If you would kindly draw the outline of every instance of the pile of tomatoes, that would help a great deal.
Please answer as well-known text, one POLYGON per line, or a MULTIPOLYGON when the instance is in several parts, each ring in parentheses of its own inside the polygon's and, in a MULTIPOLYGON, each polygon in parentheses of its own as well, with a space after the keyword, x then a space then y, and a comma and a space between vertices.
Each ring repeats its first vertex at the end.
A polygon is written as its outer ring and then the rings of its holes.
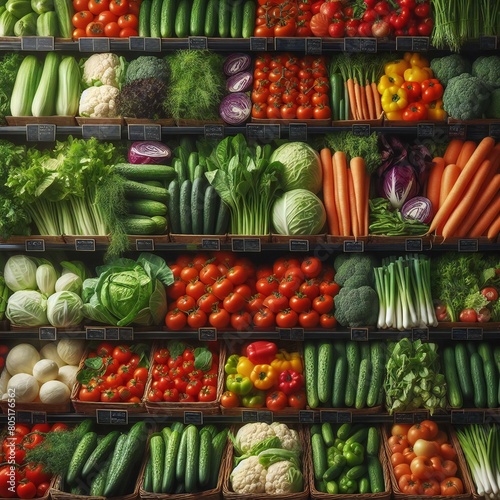
POLYGON ((141 0, 73 0, 73 6, 75 13, 72 19, 72 23, 75 28, 72 35, 73 40, 83 37, 116 37, 125 38, 138 35, 138 19, 141 0))
POLYGON ((275 54, 262 53, 257 56, 254 65, 254 83, 251 95, 252 101, 251 117, 257 119, 331 119, 331 109, 329 105, 329 92, 330 88, 325 58, 309 56, 299 57, 289 53, 275 54))
POLYGON ((265 329, 300 327, 307 328, 334 328, 337 324, 334 314, 334 297, 341 287, 333 281, 334 269, 312 255, 300 259, 294 256, 282 256, 273 263, 256 265, 246 257, 239 257, 231 252, 222 251, 213 253, 200 253, 192 257, 183 254, 170 264, 175 280, 167 289, 170 309, 164 320, 169 330, 180 330, 185 327, 198 328, 209 325, 218 329, 231 328, 241 331, 255 327, 265 329))
POLYGON ((124 344, 114 345, 108 342, 100 342, 95 351, 91 351, 87 357, 84 368, 79 372, 77 377, 81 384, 77 399, 84 402, 102 402, 111 403, 115 402, 132 403, 141 403, 148 377, 149 361, 144 353, 145 345, 140 345, 140 350, 132 346, 124 344))
POLYGON ((405 494, 435 496, 433 495, 455 496, 464 493, 464 487, 462 481, 457 475, 457 454, 445 431, 439 429, 435 421, 425 420, 417 424, 397 424, 393 425, 389 439, 389 446, 392 452, 390 459, 395 477, 398 483, 399 490, 405 494))
POLYGON ((152 381, 147 393, 147 400, 151 402, 208 402, 215 401, 217 397, 218 367, 218 356, 215 351, 216 347, 211 351, 211 362, 207 369, 197 369, 195 365, 197 352, 193 346, 186 345, 182 354, 172 357, 167 347, 163 347, 157 350, 154 355, 154 362, 152 374, 152 381))
POLYGON ((44 471, 42 464, 37 464, 32 462, 26 463, 26 455, 27 451, 36 447, 44 440, 44 433, 63 431, 68 429, 67 425, 63 423, 26 425, 19 422, 8 426, 4 433, 5 437, 2 442, 1 455, 0 459, 3 464, 0 468, 0 498, 14 498, 29 499, 46 495, 50 485, 52 475, 44 471))

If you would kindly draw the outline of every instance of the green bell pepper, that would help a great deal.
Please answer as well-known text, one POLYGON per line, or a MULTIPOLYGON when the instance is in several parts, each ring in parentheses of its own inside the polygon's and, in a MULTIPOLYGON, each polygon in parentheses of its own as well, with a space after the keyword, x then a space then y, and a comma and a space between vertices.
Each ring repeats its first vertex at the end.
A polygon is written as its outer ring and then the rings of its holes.
POLYGON ((267 392, 255 389, 248 393, 242 397, 242 403, 244 407, 251 408, 261 408, 265 405, 266 393, 267 392))
POLYGON ((240 356, 237 354, 232 354, 227 360, 224 367, 226 375, 227 374, 236 374, 237 372, 237 366, 239 359, 240 356))
POLYGON ((249 377, 245 377, 241 375, 234 373, 236 374, 229 374, 226 379, 226 386, 228 390, 240 396, 244 396, 250 392, 253 388, 253 384, 249 377))
POLYGON ((339 450, 333 446, 328 448, 327 453, 327 459, 329 467, 333 465, 335 457, 338 455, 343 456, 342 451, 339 450))
POLYGON ((342 474, 338 481, 339 491, 340 493, 345 494, 352 494, 356 492, 358 488, 358 485, 356 480, 349 479, 345 474, 342 474))
POLYGON ((333 447, 334 447, 341 452, 342 452, 345 445, 345 441, 339 438, 336 438, 334 442, 333 447))
POLYGON ((326 487, 327 493, 332 494, 338 494, 339 492, 339 486, 337 482, 335 481, 330 481, 326 483, 326 487))
POLYGON ((362 444, 354 442, 355 443, 346 444, 343 449, 343 454, 347 461, 347 465, 351 467, 362 464, 364 460, 364 447, 362 444))

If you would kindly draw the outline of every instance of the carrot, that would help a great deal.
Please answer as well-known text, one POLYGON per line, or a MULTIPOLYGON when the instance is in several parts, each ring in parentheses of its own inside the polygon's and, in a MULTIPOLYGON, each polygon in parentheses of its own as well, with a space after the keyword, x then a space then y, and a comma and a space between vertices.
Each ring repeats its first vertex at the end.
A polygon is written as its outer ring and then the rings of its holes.
MULTIPOLYGON (((350 162, 350 171, 352 172, 353 186, 353 194, 355 202, 355 211, 358 224, 358 230, 360 235, 364 235, 365 228, 364 227, 364 211, 366 204, 364 200, 368 197, 368 193, 365 190, 365 183, 366 167, 364 159, 361 157, 353 157, 350 162)), ((351 213, 351 221, 355 218, 351 213)))
POLYGON ((323 201, 327 215, 327 219, 329 234, 337 236, 340 234, 339 229, 339 225, 337 211, 335 204, 335 193, 333 173, 332 155, 329 148, 323 148, 320 152, 320 154, 323 176, 323 201))
POLYGON ((375 118, 377 119, 381 116, 382 112, 381 103, 381 97, 377 89, 377 84, 374 82, 372 82, 371 85, 375 106, 375 111, 376 115, 375 118))
POLYGON ((437 212, 439 205, 440 189, 443 172, 445 168, 445 163, 443 157, 435 157, 433 160, 433 165, 431 169, 426 188, 426 197, 431 201, 433 214, 437 212))
POLYGON ((357 118, 358 120, 363 119, 361 98, 360 87, 360 86, 357 80, 354 80, 354 87, 356 103, 356 108, 357 118))
POLYGON ((456 163, 464 142, 463 140, 457 139, 452 139, 449 143, 443 157, 444 159, 445 165, 456 163))
POLYGON ((491 225, 500 212, 500 195, 497 194, 492 202, 483 212, 477 220, 473 228, 469 231, 468 236, 474 238, 480 237, 491 225))
POLYGON ((457 166, 459 166, 461 170, 462 169, 470 158, 474 152, 477 146, 476 142, 472 141, 465 141, 463 145, 458 158, 456 162, 457 166))
POLYGON ((351 218, 351 222, 352 234, 356 239, 359 235, 359 220, 357 215, 356 206, 356 201, 354 189, 352 171, 351 169, 347 169, 348 190, 349 198, 349 206, 351 218))
POLYGON ((364 86, 360 85, 361 106, 362 114, 363 119, 369 119, 369 113, 367 103, 367 98, 364 86))
POLYGON ((370 186, 371 178, 369 173, 366 171, 364 185, 365 183, 364 192, 365 194, 363 202, 364 203, 363 214, 363 231, 361 231, 361 235, 366 236, 369 234, 369 208, 370 186))
POLYGON ((439 209, 432 221, 428 233, 432 232, 438 227, 445 224, 452 211, 458 203, 463 193, 474 175, 485 158, 489 155, 495 144, 495 140, 490 137, 484 137, 481 141, 467 163, 464 167, 460 175, 443 204, 439 209))
POLYGON ((495 145, 495 146, 491 152, 488 156, 489 161, 490 159, 491 165, 491 170, 493 173, 493 175, 496 174, 500 166, 500 142, 495 145))
POLYGON ((440 187, 440 193, 439 198, 438 209, 443 205, 444 201, 449 194, 454 185, 461 173, 461 169, 454 164, 450 164, 444 168, 441 180, 440 187))
POLYGON ((358 119, 356 109, 357 104, 356 103, 356 97, 355 92, 354 81, 351 77, 346 81, 349 98, 349 104, 350 110, 352 117, 350 117, 354 120, 358 119))
POLYGON ((448 219, 442 230, 442 234, 445 239, 456 235, 456 231, 473 205, 479 195, 480 189, 490 170, 491 164, 490 160, 484 160, 467 188, 462 198, 448 219))
POLYGON ((500 190, 500 174, 495 174, 489 183, 484 182, 480 190, 481 194, 474 205, 465 217, 457 232, 457 237, 465 237, 491 201, 500 190))
POLYGON ((500 231, 500 215, 498 215, 489 227, 487 233, 487 238, 491 240, 496 239, 500 231))
POLYGON ((350 214, 348 186, 347 169, 347 162, 345 153, 337 151, 334 155, 334 168, 335 170, 334 179, 339 182, 336 182, 337 193, 339 202, 339 225, 341 228, 341 236, 350 236, 351 234, 350 214))
POLYGON ((367 82, 365 86, 365 91, 366 99, 368 110, 368 119, 374 119, 376 118, 375 113, 375 104, 371 87, 371 85, 367 82))
POLYGON ((339 189, 339 185, 338 172, 336 166, 336 160, 334 154, 332 157, 333 183, 334 187, 334 198, 335 204, 338 223, 339 231, 338 235, 342 235, 342 228, 341 215, 340 206, 339 189))

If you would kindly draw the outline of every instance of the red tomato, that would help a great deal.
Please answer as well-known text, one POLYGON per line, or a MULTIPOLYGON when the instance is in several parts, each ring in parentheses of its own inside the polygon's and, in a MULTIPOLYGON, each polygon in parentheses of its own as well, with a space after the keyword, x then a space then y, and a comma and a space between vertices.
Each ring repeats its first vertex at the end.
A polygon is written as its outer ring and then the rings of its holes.
POLYGON ((311 301, 315 298, 320 295, 320 291, 319 284, 314 280, 310 279, 301 284, 300 289, 299 287, 299 292, 307 296, 311 301))
POLYGON ((295 327, 298 323, 298 314, 294 311, 290 309, 286 309, 279 312, 276 316, 276 325, 281 328, 291 328, 295 327))
POLYGON ((206 385, 201 388, 201 389, 198 395, 198 401, 202 402, 206 402, 215 401, 217 393, 217 388, 214 386, 210 385, 206 385))
POLYGON ((222 394, 221 398, 220 403, 223 407, 228 408, 234 408, 240 406, 240 404, 239 397, 234 393, 230 391, 226 391, 222 394))
POLYGON ((397 453, 393 453, 390 458, 390 461, 393 467, 397 467, 396 466, 401 464, 405 464, 406 462, 405 456, 400 452, 395 452, 397 453))
MULTIPOLYGON (((180 278, 175 278, 175 281, 171 285, 167 287, 167 297, 171 299, 176 300, 181 296, 185 294, 186 294, 186 282, 185 282, 179 277, 180 278)), ((110 15, 112 15, 111 12, 110 15)))
POLYGON ((253 322, 256 327, 263 328, 271 328, 276 325, 275 320, 275 315, 268 307, 263 307, 260 311, 256 312, 253 318, 253 322))
POLYGON ((103 385, 103 387, 108 389, 111 388, 115 388, 123 384, 124 381, 123 376, 117 373, 110 373, 105 379, 103 385))
POLYGON ((88 402, 93 401, 93 402, 100 401, 100 391, 98 388, 91 386, 86 386, 88 387, 83 387, 80 389, 78 399, 82 401, 88 402))
POLYGON ((16 488, 16 492, 18 497, 22 499, 30 499, 35 497, 37 488, 33 482, 26 479, 22 479, 18 484, 16 488))
POLYGON ((60 422, 57 422, 53 424, 50 430, 52 432, 56 432, 67 431, 68 429, 68 425, 64 423, 60 422))
POLYGON ((120 401, 120 397, 118 391, 114 389, 107 389, 101 393, 100 401, 103 402, 116 402, 120 401))
POLYGON ((302 313, 309 310, 311 306, 311 301, 308 296, 299 292, 296 292, 289 300, 289 305, 291 309, 298 313, 302 313))
POLYGON ((434 470, 433 464, 430 459, 431 458, 417 456, 417 457, 413 459, 410 465, 410 470, 411 468, 412 475, 418 479, 424 480, 429 479, 433 476, 434 470))
POLYGON ((50 483, 48 482, 44 482, 42 483, 41 483, 37 486, 36 497, 44 497, 47 491, 50 487, 50 483))
POLYGON ((124 364, 128 363, 132 355, 132 353, 129 346, 127 345, 120 345, 115 347, 112 354, 113 358, 115 358, 120 364, 124 364))
POLYGON ((72 33, 72 39, 77 40, 80 38, 85 37, 86 37, 86 34, 85 29, 81 28, 76 28, 72 33))
POLYGON ((447 443, 444 443, 440 445, 440 449, 439 453, 444 459, 449 460, 456 460, 456 456, 457 454, 455 449, 451 444, 447 443))
POLYGON ((97 21, 93 21, 89 23, 88 23, 85 29, 86 35, 89 37, 104 37, 105 35, 104 28, 104 24, 101 22, 97 21))
POLYGON ((82 11, 84 10, 88 10, 88 0, 73 0, 73 7, 76 12, 82 11))
POLYGON ((331 117, 331 108, 327 105, 319 105, 314 107, 313 113, 314 119, 330 119, 331 117))
POLYGON ((313 15, 310 21, 310 28, 314 36, 319 37, 328 37, 328 29, 330 22, 329 17, 322 13, 318 13, 313 15))
POLYGON ((89 23, 93 21, 94 17, 92 13, 87 10, 83 10, 85 11, 79 11, 74 14, 72 18, 72 23, 75 28, 77 28, 84 29, 89 23))
POLYGON ((169 330, 179 330, 185 327, 187 323, 186 313, 176 308, 167 313, 165 319, 165 324, 169 330))
POLYGON ((19 435, 23 436, 31 432, 31 429, 27 426, 23 424, 17 423, 16 423, 14 427, 14 433, 19 435))
POLYGON ((401 491, 406 494, 411 495, 421 495, 423 490, 422 489, 422 484, 420 479, 415 477, 411 474, 405 474, 400 477, 398 482, 398 486, 401 491))
POLYGON ((196 329, 202 327, 206 325, 208 320, 207 314, 203 311, 199 309, 195 309, 189 313, 187 317, 187 324, 192 328, 196 329))
POLYGON ((263 305, 267 307, 275 314, 276 314, 285 309, 288 308, 289 302, 287 297, 278 292, 274 292, 263 300, 263 305))
MULTIPOLYGON (((162 401, 163 397, 163 396, 160 390, 156 388, 151 388, 148 392, 147 397, 148 401, 154 402, 158 402, 162 401)), ((174 390, 176 389, 172 389, 170 390, 174 390)))
POLYGON ((155 352, 153 357, 155 362, 159 364, 163 364, 167 363, 170 356, 170 351, 166 348, 161 348, 155 352))
POLYGON ((98 15, 102 12, 110 10, 109 9, 109 0, 89 0, 88 5, 88 9, 91 13, 95 15, 98 15))
POLYGON ((206 285, 200 279, 196 278, 196 279, 190 282, 186 287, 186 295, 188 295, 192 297, 196 300, 197 300, 206 293, 206 285))
POLYGON ((333 297, 329 295, 320 295, 313 300, 312 305, 313 309, 317 311, 320 314, 326 314, 332 311, 334 304, 333 297))
POLYGON ((396 480, 400 481, 398 480, 404 475, 411 475, 411 470, 409 464, 405 463, 401 463, 403 464, 399 464, 394 467, 394 473, 396 480))
POLYGON ((409 428, 407 435, 408 441, 413 446, 418 439, 433 440, 437 436, 438 432, 438 427, 436 422, 429 420, 425 420, 421 422, 416 424, 409 428))
POLYGON ((242 330, 247 330, 251 323, 251 314, 246 311, 241 311, 231 315, 231 326, 237 330, 241 331, 242 330))
POLYGON ((409 445, 407 438, 402 436, 396 436, 392 435, 388 440, 388 443, 392 453, 399 452, 397 451, 403 452, 409 445))
POLYGON ((203 266, 199 273, 199 277, 202 283, 210 286, 214 284, 217 279, 221 276, 221 274, 216 264, 210 263, 203 266))
POLYGON ((320 322, 320 316, 315 310, 311 309, 310 310, 299 313, 299 323, 301 327, 306 328, 313 328, 317 327, 320 322))
MULTIPOLYGON (((42 435, 37 433, 42 431, 38 431, 36 429, 29 434, 23 437, 22 444, 21 443, 22 448, 26 449, 27 450, 32 449, 39 445, 44 439, 42 435)), ((48 424, 44 424, 42 425, 47 425, 50 431, 50 425, 48 424)), ((43 431, 44 432, 49 432, 47 431, 43 431)))
POLYGON ((127 382, 126 386, 132 396, 140 397, 143 395, 144 391, 144 382, 133 378, 127 382))
POLYGON ((321 274, 322 268, 322 264, 321 260, 316 257, 308 257, 302 261, 301 265, 301 269, 306 279, 316 278, 321 274))
POLYGON ((187 283, 195 279, 199 276, 199 272, 197 268, 193 266, 191 262, 190 264, 184 267, 181 271, 180 276, 183 281, 187 283))
POLYGON ((195 298, 191 296, 186 294, 178 298, 176 302, 176 306, 179 310, 184 312, 188 312, 194 309, 196 304, 196 300, 195 298))
POLYGON ((139 367, 134 371, 134 375, 133 378, 144 383, 146 383, 148 376, 148 369, 145 367, 139 367))
POLYGON ((435 441, 431 441, 423 439, 418 439, 413 446, 414 453, 418 456, 424 456, 429 458, 434 456, 438 454, 440 450, 440 448, 435 441))
POLYGON ((122 15, 119 17, 117 22, 119 27, 123 29, 126 28, 137 29, 138 23, 138 18, 135 14, 129 13, 122 15))
POLYGON ((498 296, 499 296, 497 289, 493 287, 486 287, 481 290, 481 294, 489 301, 494 301, 498 300, 498 296))
POLYGON ((429 496, 438 495, 439 495, 441 491, 440 484, 437 480, 431 478, 426 480, 422 482, 422 487, 423 495, 429 496))
POLYGON ((301 279, 297 277, 292 275, 282 279, 280 282, 278 290, 283 295, 289 299, 298 291, 302 283, 301 279))
POLYGON ((239 311, 245 309, 246 301, 244 296, 237 292, 231 292, 224 298, 223 303, 224 309, 230 313, 235 313, 239 311))
POLYGON ((186 387, 186 394, 194 396, 197 396, 203 386, 202 381, 198 379, 193 379, 188 382, 188 383, 186 387))
POLYGON ((280 411, 287 407, 288 403, 288 398, 284 392, 277 390, 279 391, 274 391, 267 395, 266 400, 266 406, 269 410, 274 411, 280 411))
POLYGON ((212 292, 218 299, 222 300, 232 292, 234 288, 233 284, 227 277, 223 276, 216 280, 212 287, 212 292))
POLYGON ((450 477, 440 482, 441 495, 448 496, 454 496, 462 494, 464 490, 463 484, 460 478, 456 477, 450 477))
POLYGON ((407 435, 408 430, 412 427, 412 424, 394 424, 391 428, 391 435, 394 436, 398 436, 402 437, 407 435))
MULTIPOLYGON (((107 10, 100 12, 97 17, 97 21, 98 21, 102 22, 105 26, 105 31, 106 29, 106 25, 113 22, 117 22, 118 17, 112 13, 108 10, 107 10)), ((180 276, 174 274, 174 276, 176 279, 180 276)))
POLYGON ((127 13, 128 7, 128 0, 110 0, 109 6, 109 10, 114 14, 118 16, 121 16, 127 13))
POLYGON ((337 325, 337 321, 333 313, 327 313, 326 314, 322 314, 320 317, 320 325, 322 328, 331 329, 335 328, 337 325))

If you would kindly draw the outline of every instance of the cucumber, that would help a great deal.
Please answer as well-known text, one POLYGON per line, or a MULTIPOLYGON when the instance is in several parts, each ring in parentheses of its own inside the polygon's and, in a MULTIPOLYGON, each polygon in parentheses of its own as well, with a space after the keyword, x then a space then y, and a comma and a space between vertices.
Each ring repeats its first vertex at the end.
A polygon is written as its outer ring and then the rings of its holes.
POLYGON ((366 404, 370 381, 369 377, 370 371, 370 360, 365 358, 361 360, 359 368, 359 374, 356 392, 355 399, 355 408, 360 409, 365 408, 366 404))
POLYGON ((152 463, 152 479, 153 493, 160 493, 162 490, 162 482, 164 471, 164 465, 166 453, 165 448, 165 442, 162 434, 156 433, 150 437, 150 460, 152 463))
POLYGON ((333 446, 335 439, 335 437, 331 423, 327 422, 324 422, 321 426, 321 432, 324 442, 327 447, 329 447, 333 446))
POLYGON ((379 455, 380 445, 380 437, 379 432, 377 428, 372 426, 368 431, 367 440, 365 450, 367 455, 376 457, 379 455))
POLYGON ((70 485, 74 485, 79 477, 86 462, 94 450, 97 446, 97 432, 90 431, 81 438, 72 456, 66 475, 66 483, 70 485))
POLYGON ((347 440, 351 433, 352 428, 352 424, 346 423, 341 425, 337 431, 337 437, 343 441, 347 440))
POLYGON ((186 38, 189 36, 189 32, 190 24, 189 20, 191 12, 191 0, 180 0, 177 9, 175 17, 174 30, 175 35, 179 38, 186 38))
POLYGON ((152 3, 152 0, 143 0, 140 6, 139 14, 138 29, 138 36, 143 37, 150 37, 150 19, 152 3))
POLYGON ((144 199, 148 199, 164 203, 168 203, 169 194, 167 190, 168 189, 152 186, 132 180, 125 180, 123 183, 125 194, 128 199, 138 199, 136 198, 144 199))
POLYGON ((345 386, 347 378, 348 369, 347 358, 344 351, 344 354, 338 357, 335 364, 334 377, 333 389, 332 396, 332 408, 339 408, 344 406, 345 396, 345 386))
POLYGON ((114 165, 113 169, 115 173, 117 173, 130 180, 149 180, 169 182, 175 178, 176 174, 175 170, 172 166, 147 164, 139 165, 128 163, 119 163, 114 165))
POLYGON ((227 38, 230 36, 231 14, 231 4, 230 0, 219 0, 218 26, 219 37, 223 38, 227 38))
POLYGON ((369 428, 365 426, 362 427, 352 432, 354 428, 350 428, 352 433, 346 440, 346 444, 357 443, 362 443, 362 444, 366 442, 368 436, 369 428))
POLYGON ((74 11, 71 0, 54 0, 54 10, 56 14, 58 22, 59 33, 62 38, 71 38, 73 30, 72 19, 73 14, 74 16, 74 11))
POLYGON ((108 460, 102 465, 99 471, 95 476, 91 483, 90 490, 90 496, 102 496, 103 494, 107 475, 109 470, 110 460, 108 460))
POLYGON ((195 178, 195 170, 198 164, 198 153, 196 152, 192 152, 189 154, 187 166, 188 170, 188 178, 193 182, 195 178))
POLYGON ((370 346, 371 366, 372 364, 371 376, 367 398, 366 403, 367 407, 373 407, 377 405, 378 396, 383 385, 385 374, 385 345, 380 341, 373 341, 370 346))
POLYGON ((321 481, 324 475, 328 468, 327 455, 325 444, 323 438, 321 434, 314 434, 311 438, 311 442, 312 456, 314 476, 316 481, 321 481))
POLYGON ((487 408, 496 408, 498 405, 498 389, 499 383, 497 370, 493 353, 490 345, 485 342, 481 342, 478 346, 478 351, 483 361, 483 365, 486 385, 487 399, 487 408))
POLYGON ((467 350, 470 357, 473 353, 477 352, 477 348, 475 342, 467 342, 466 345, 467 350))
MULTIPOLYGON (((160 33, 162 38, 172 38, 175 32, 174 30, 175 26, 176 10, 176 0, 163 0, 161 8, 160 17, 160 33)), ((142 10, 142 3, 141 8, 142 10)))
POLYGON ((206 10, 204 30, 204 36, 209 37, 213 37, 217 34, 217 29, 219 5, 219 0, 208 0, 206 10))
POLYGON ((199 432, 197 427, 193 425, 189 427, 184 431, 187 435, 186 440, 186 446, 187 450, 186 459, 186 467, 184 481, 185 489, 187 493, 193 493, 197 491, 199 460, 199 432))
MULTIPOLYGON (((147 462, 145 469, 144 476, 143 489, 148 492, 152 492, 152 461, 149 459, 147 462)), ((101 495, 102 497, 102 492, 101 495)))
POLYGON ((212 445, 212 434, 208 431, 200 432, 199 458, 198 477, 198 483, 203 491, 206 489, 210 482, 211 473, 210 462, 213 454, 212 445))
POLYGON ((203 218, 203 235, 211 235, 215 233, 215 227, 216 217, 218 209, 218 204, 220 200, 219 196, 214 187, 210 185, 208 185, 205 191, 204 197, 203 218))
POLYGON ((132 235, 148 235, 157 234, 157 224, 151 217, 135 214, 130 214, 125 218, 123 220, 123 226, 127 234, 132 235))
POLYGON ((243 10, 242 33, 242 38, 249 38, 253 36, 254 32, 256 17, 256 4, 254 0, 246 0, 244 4, 243 10))
POLYGON ((172 432, 176 430, 177 432, 182 433, 186 427, 184 423, 177 421, 175 422, 173 422, 171 426, 171 430, 172 432))
MULTIPOLYGON (((453 346, 445 346, 443 350, 443 368, 447 386, 447 394, 449 403, 452 408, 461 408, 463 405, 463 395, 460 386, 455 358, 455 352, 453 346)), ((495 394, 495 400, 496 398, 496 392, 495 394)))
POLYGON ((94 469, 98 469, 102 466, 102 462, 110 455, 120 434, 120 431, 112 431, 103 438, 95 448, 90 455, 84 464, 81 473, 82 477, 85 478, 94 469))
POLYGON ((161 493, 169 493, 173 491, 176 475, 176 464, 180 441, 181 443, 181 434, 178 430, 173 430, 169 438, 168 445, 166 448, 161 488, 161 493))
POLYGON ((474 388, 474 403, 475 407, 480 408, 485 408, 487 404, 487 393, 485 377, 484 372, 483 362, 481 357, 479 353, 476 352, 471 355, 470 359, 471 367, 471 376, 474 388))
POLYGON ((181 234, 192 234, 192 216, 191 207, 192 187, 192 182, 188 179, 182 183, 180 190, 180 205, 179 209, 180 215, 180 224, 181 234))
POLYGON ((184 484, 185 476, 186 465, 187 451, 187 429, 191 426, 187 426, 182 432, 177 454, 176 460, 175 473, 176 483, 180 483, 184 484))
POLYGON ((132 200, 127 202, 127 209, 129 213, 135 213, 133 214, 143 215, 151 217, 156 216, 165 216, 168 211, 167 205, 163 203, 152 200, 140 199, 132 200))
POLYGON ((333 373, 335 365, 335 362, 333 354, 333 345, 329 342, 321 342, 318 347, 317 376, 317 390, 319 401, 322 403, 326 403, 331 402, 333 373))
POLYGON ((304 346, 304 371, 307 401, 309 406, 313 409, 318 407, 320 402, 318 395, 318 384, 317 380, 318 372, 317 365, 318 361, 316 345, 313 342, 307 341, 304 346))
POLYGON ((205 168, 203 165, 199 164, 197 164, 194 170, 193 179, 200 178, 206 181, 205 174, 205 168))
POLYGON ((357 480, 359 479, 367 473, 367 466, 363 464, 355 466, 354 466, 350 468, 349 469, 346 473, 346 475, 349 479, 353 480, 357 480))
POLYGON ((333 118, 336 121, 341 119, 341 101, 343 94, 344 83, 341 73, 334 73, 330 75, 331 103, 333 118))
POLYGON ((231 8, 230 29, 230 38, 242 38, 243 16, 243 0, 234 0, 231 8))
POLYGON ((228 227, 230 220, 230 211, 227 205, 221 200, 219 206, 218 212, 217 214, 214 234, 219 235, 224 234, 228 231, 228 227))
POLYGON ((355 403, 357 385, 357 381, 360 365, 360 356, 359 347, 357 343, 353 341, 348 341, 346 345, 346 355, 348 368, 344 402, 346 407, 352 407, 355 403))
POLYGON ((368 456, 367 459, 368 470, 368 474, 370 485, 370 489, 371 493, 380 493, 385 491, 385 484, 383 472, 381 464, 379 458, 374 456, 368 456))
POLYGON ((171 232, 175 234, 180 234, 181 230, 180 221, 180 186, 178 180, 174 179, 176 180, 171 181, 168 187, 169 197, 167 206, 171 232))
POLYGON ((322 477, 323 481, 327 482, 335 480, 341 475, 345 467, 345 463, 346 463, 345 459, 331 465, 325 472, 322 477))
POLYGON ((366 477, 359 478, 361 479, 358 482, 358 490, 359 494, 369 494, 370 492, 370 483, 368 477, 364 476, 366 477))
MULTIPOLYGON (((494 358, 495 364, 497 368, 497 372, 500 376, 500 346, 496 346, 494 349, 494 358)), ((500 406, 500 382, 499 384, 498 397, 498 402, 500 406)))
POLYGON ((463 397, 464 403, 467 407, 472 404, 474 396, 474 388, 471 376, 470 367, 470 355, 465 344, 462 342, 457 342, 454 350, 455 360, 459 382, 463 397))
POLYGON ((190 36, 200 36, 204 34, 204 27, 206 4, 207 0, 194 0, 191 11, 190 26, 190 36))
POLYGON ((162 0, 152 0, 150 15, 150 36, 158 38, 161 37, 160 22, 161 18, 162 0))
POLYGON ((203 433, 207 432, 211 435, 211 439, 213 439, 216 435, 218 433, 217 428, 214 424, 210 424, 203 426, 200 430, 200 435, 203 433))
POLYGON ((200 178, 196 178, 192 184, 191 199, 191 209, 192 229, 193 233, 198 235, 203 234, 204 206, 205 185, 205 181, 200 178))
POLYGON ((213 453, 211 463, 210 481, 209 486, 211 489, 216 488, 218 481, 223 454, 226 445, 228 433, 228 429, 226 428, 218 433, 212 440, 212 449, 213 453))
POLYGON ((75 437, 76 435, 79 439, 84 438, 82 437, 93 429, 93 421, 90 419, 85 419, 74 429, 75 437))

